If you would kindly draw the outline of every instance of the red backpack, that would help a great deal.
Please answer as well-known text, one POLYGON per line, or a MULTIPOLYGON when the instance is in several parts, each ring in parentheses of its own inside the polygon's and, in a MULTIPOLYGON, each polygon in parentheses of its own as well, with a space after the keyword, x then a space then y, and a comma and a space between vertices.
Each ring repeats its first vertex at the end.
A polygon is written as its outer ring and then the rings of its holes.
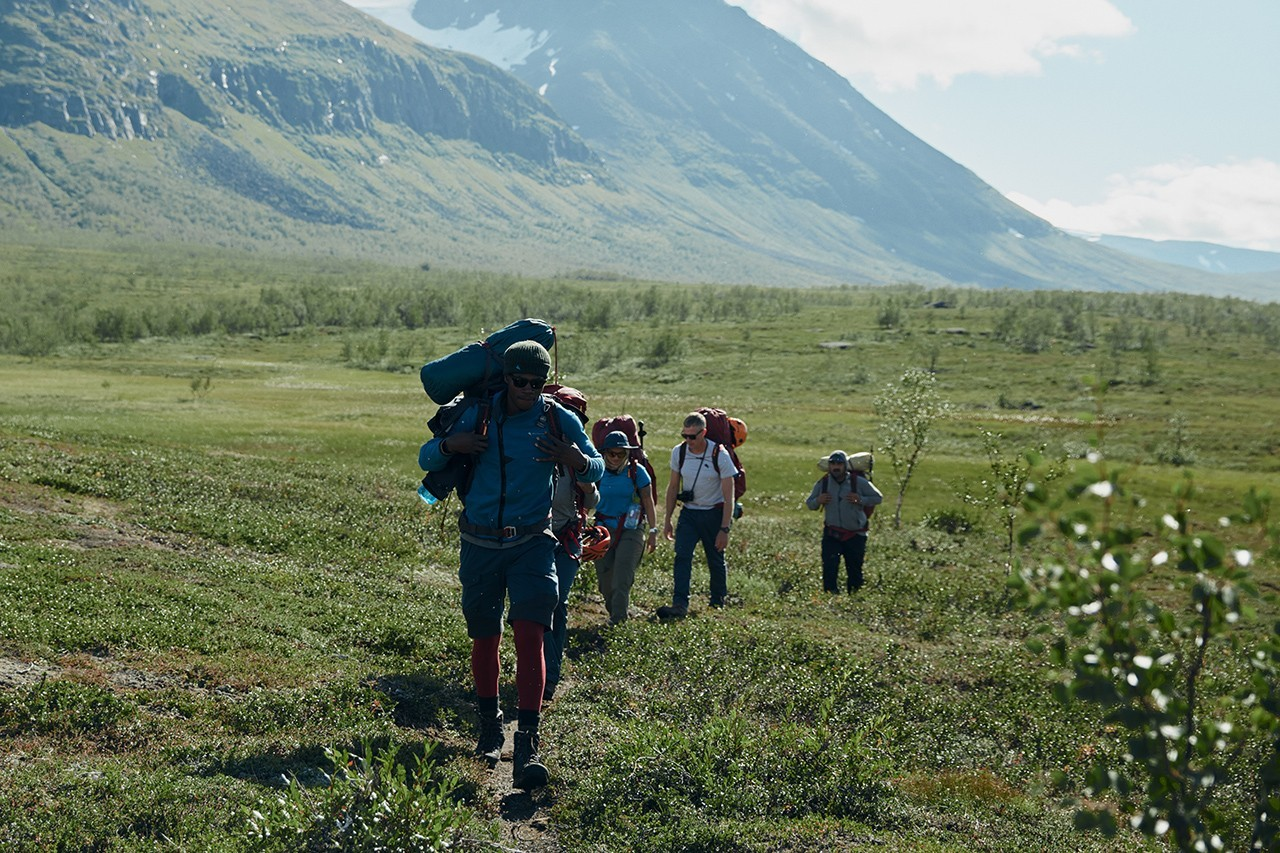
MULTIPOLYGON (((587 401, 582 392, 575 388, 555 383, 544 386, 544 395, 550 397, 575 414, 585 425, 587 418, 587 401)), ((584 496, 577 488, 577 473, 571 469, 561 466, 561 470, 574 482, 573 496, 577 515, 577 524, 567 526, 563 535, 571 540, 578 539, 586 527, 588 512, 585 506, 584 496)), ((562 438, 558 419, 552 417, 550 422, 553 436, 562 438)), ((567 550, 571 550, 566 542, 561 539, 567 550)))
MULTIPOLYGON (((629 452, 629 466, 643 465, 651 478, 650 489, 656 506, 658 498, 658 493, 656 473, 643 448, 643 440, 645 433, 643 422, 628 414, 599 419, 593 424, 591 435, 593 445, 599 450, 605 438, 610 432, 617 431, 623 432, 632 448, 629 452)), ((630 473, 634 482, 634 469, 630 473)))
MULTIPOLYGON (((723 409, 703 407, 696 410, 706 421, 707 438, 725 448, 738 472, 734 479, 734 500, 740 500, 747 488, 745 471, 736 452, 736 448, 744 442, 746 437, 746 425, 741 420, 729 417, 723 409)), ((687 450, 687 444, 682 444, 679 453, 679 465, 683 466, 687 450)), ((712 453, 712 459, 717 475, 719 472, 718 453, 712 453)))

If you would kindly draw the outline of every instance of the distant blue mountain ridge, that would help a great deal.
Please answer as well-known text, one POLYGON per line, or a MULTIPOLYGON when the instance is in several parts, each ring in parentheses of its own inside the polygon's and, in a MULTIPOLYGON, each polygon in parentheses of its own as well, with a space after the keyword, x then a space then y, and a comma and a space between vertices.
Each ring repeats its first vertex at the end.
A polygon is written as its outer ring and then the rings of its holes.
POLYGON ((1091 242, 1137 257, 1214 273, 1231 274, 1259 273, 1280 271, 1280 252, 1274 252, 1236 248, 1208 242, 1146 239, 1105 234, 1101 235, 1072 232, 1091 242))

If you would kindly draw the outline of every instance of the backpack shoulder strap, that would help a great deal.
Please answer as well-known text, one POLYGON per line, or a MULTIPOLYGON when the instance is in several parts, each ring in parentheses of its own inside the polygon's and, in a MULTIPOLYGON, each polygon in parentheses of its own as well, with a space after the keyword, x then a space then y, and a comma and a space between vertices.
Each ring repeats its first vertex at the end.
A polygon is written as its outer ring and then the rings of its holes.
POLYGON ((714 469, 718 475, 720 473, 719 454, 719 444, 708 439, 708 442, 714 469))
MULTIPOLYGON (((560 420, 561 413, 560 408, 550 396, 542 395, 544 410, 548 419, 549 434, 555 439, 564 439, 564 430, 560 420)), ((576 484, 577 479, 576 472, 566 466, 557 464, 557 468, 564 468, 576 484)))

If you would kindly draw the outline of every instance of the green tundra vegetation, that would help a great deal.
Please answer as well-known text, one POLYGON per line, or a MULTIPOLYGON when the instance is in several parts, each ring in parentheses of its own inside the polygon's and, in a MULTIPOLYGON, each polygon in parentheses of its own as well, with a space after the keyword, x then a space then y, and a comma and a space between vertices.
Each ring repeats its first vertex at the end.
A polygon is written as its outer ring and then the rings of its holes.
POLYGON ((171 248, 0 248, 0 724, 0 838, 8 849, 129 850, 396 849, 1098 851, 1274 848, 1277 795, 1278 534, 1269 499, 1280 480, 1280 306, 1193 295, 893 288, 786 289, 611 280, 586 271, 552 280, 171 248), (554 322, 561 380, 586 392, 593 416, 629 412, 643 420, 659 471, 688 409, 714 404, 747 421, 745 513, 729 543, 731 606, 706 610, 706 575, 695 570, 693 614, 677 624, 647 618, 670 594, 670 546, 644 559, 633 596, 638 618, 610 629, 588 565, 572 595, 566 680, 544 717, 545 754, 554 780, 526 803, 542 817, 511 835, 512 807, 469 754, 474 742, 467 641, 457 606, 456 537, 449 504, 428 508, 416 498, 416 454, 434 406, 421 391, 416 368, 519 317, 554 322), (886 509, 873 520, 865 589, 854 597, 821 594, 817 517, 803 508, 820 456, 835 448, 875 451, 886 509), (890 463, 886 401, 923 370, 941 405, 893 522, 900 477, 890 463))

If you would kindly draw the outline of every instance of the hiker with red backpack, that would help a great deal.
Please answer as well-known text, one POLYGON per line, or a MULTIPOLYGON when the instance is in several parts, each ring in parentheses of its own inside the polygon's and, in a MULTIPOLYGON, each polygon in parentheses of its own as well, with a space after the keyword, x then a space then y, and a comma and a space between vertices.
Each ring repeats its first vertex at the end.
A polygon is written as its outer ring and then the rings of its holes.
POLYGON ((657 615, 662 619, 678 619, 688 615, 693 556, 698 543, 702 544, 710 574, 710 605, 714 608, 723 608, 727 598, 727 567, 723 550, 727 547, 735 510, 735 478, 740 474, 726 445, 709 439, 707 418, 701 410, 686 415, 681 433, 682 443, 672 450, 670 464, 671 473, 665 499, 664 538, 674 541, 673 591, 672 604, 658 608, 657 615), (677 525, 673 527, 672 518, 677 502, 683 504, 677 525))
POLYGON ((824 592, 837 594, 840 562, 844 559, 847 575, 847 591, 851 594, 863 586, 863 572, 870 515, 883 500, 882 494, 869 480, 871 458, 869 452, 851 455, 837 449, 821 459, 818 467, 826 469, 826 474, 816 482, 805 504, 812 510, 825 509, 821 549, 824 592))
MULTIPOLYGON (((551 507, 552 515, 551 529, 557 540, 554 556, 559 595, 551 627, 544 635, 544 655, 546 675, 543 697, 544 702, 553 699, 560 680, 567 635, 568 599, 579 569, 583 554, 582 536, 587 514, 596 507, 600 496, 596 484, 583 482, 566 466, 558 465, 551 507)), ((586 397, 575 388, 555 384, 545 386, 544 392, 576 414, 585 427, 588 419, 586 397)))
POLYGON ((419 465, 427 473, 448 468, 452 457, 469 454, 473 460, 464 508, 459 516, 462 607, 471 644, 471 666, 481 724, 476 753, 496 767, 505 741, 499 701, 500 648, 504 610, 509 599, 508 617, 515 636, 518 721, 513 753, 513 785, 525 790, 547 784, 547 771, 539 757, 539 727, 545 682, 544 631, 552 625, 558 594, 550 511, 556 466, 568 467, 582 483, 597 482, 604 472, 603 460, 591 443, 578 416, 542 392, 552 367, 549 352, 534 339, 510 344, 502 355, 502 387, 481 406, 468 407, 444 434, 435 436, 419 450, 419 465))
POLYGON ((651 474, 631 453, 640 448, 631 442, 623 430, 614 430, 605 436, 599 448, 605 460, 605 472, 599 483, 600 497, 595 519, 597 525, 604 525, 610 529, 611 548, 596 562, 598 586, 608 612, 610 625, 620 624, 628 619, 631 593, 638 567, 646 550, 652 554, 656 547, 657 526, 651 474))

